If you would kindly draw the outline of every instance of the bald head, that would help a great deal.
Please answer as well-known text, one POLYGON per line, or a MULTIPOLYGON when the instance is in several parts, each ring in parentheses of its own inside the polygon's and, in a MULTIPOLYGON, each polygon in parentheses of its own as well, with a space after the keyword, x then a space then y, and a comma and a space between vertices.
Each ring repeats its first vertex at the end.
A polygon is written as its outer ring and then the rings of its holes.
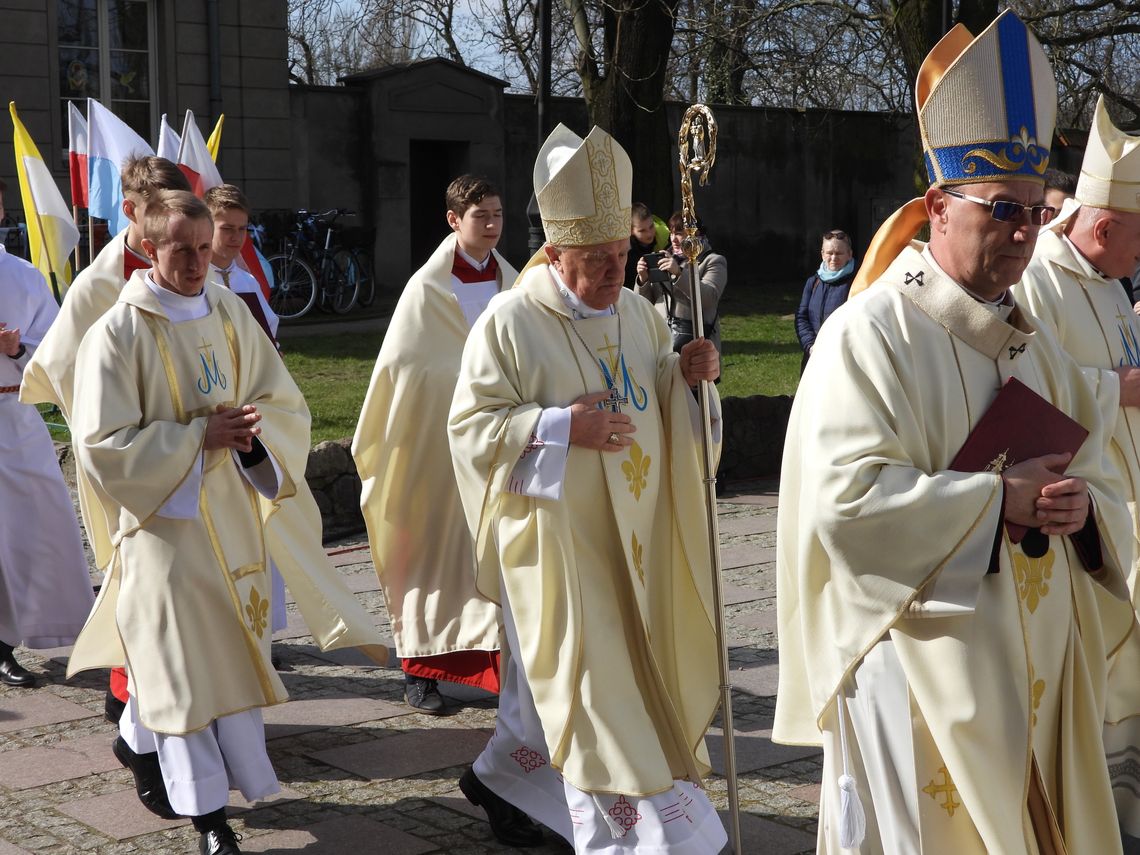
POLYGON ((1066 229, 1066 234, 1081 254, 1101 273, 1112 278, 1131 276, 1140 264, 1140 213, 1119 211, 1111 209, 1082 205, 1066 229))

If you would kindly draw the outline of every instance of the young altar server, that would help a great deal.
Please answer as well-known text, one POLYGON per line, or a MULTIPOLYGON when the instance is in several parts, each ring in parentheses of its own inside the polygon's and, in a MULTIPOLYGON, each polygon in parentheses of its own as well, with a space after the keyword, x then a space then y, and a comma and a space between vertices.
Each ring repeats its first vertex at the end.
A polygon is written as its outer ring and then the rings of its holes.
POLYGON ((517 273, 495 249, 502 234, 503 212, 500 191, 486 179, 463 174, 446 189, 447 221, 452 231, 403 290, 379 354, 352 447, 363 485, 361 503, 376 569, 384 588, 396 646, 405 675, 406 703, 420 711, 438 715, 446 709, 436 683, 441 680, 499 691, 500 609, 476 591, 473 548, 460 501, 447 438, 447 416, 468 331, 494 295, 513 286, 517 273))

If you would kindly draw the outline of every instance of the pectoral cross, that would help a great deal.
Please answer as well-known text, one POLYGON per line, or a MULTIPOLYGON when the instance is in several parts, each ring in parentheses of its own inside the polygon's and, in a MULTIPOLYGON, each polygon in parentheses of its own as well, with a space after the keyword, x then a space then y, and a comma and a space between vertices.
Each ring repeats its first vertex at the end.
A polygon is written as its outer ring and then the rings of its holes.
POLYGON ((601 403, 613 413, 622 413, 621 405, 630 403, 627 396, 622 396, 616 388, 611 387, 606 398, 601 403))

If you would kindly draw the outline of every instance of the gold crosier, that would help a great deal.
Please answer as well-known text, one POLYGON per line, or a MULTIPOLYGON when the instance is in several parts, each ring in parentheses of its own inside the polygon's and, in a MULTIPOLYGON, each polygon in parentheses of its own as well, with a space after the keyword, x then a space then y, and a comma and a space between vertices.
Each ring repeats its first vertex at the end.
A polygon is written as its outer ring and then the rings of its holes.
MULTIPOLYGON (((724 615, 716 495, 716 467, 711 425, 710 381, 701 380, 698 390, 702 432, 703 468, 711 564, 718 654, 720 669, 721 710, 724 739, 725 774, 727 782, 732 844, 734 855, 742 855, 738 785, 737 780, 731 693, 724 615)), ((692 174, 696 173, 702 186, 706 185, 716 155, 717 127, 711 110, 703 104, 694 104, 686 111, 679 131, 678 142, 683 221, 685 232, 682 248, 687 261, 694 339, 704 337, 704 324, 697 265, 702 246, 697 234, 697 220, 693 195, 692 174)))

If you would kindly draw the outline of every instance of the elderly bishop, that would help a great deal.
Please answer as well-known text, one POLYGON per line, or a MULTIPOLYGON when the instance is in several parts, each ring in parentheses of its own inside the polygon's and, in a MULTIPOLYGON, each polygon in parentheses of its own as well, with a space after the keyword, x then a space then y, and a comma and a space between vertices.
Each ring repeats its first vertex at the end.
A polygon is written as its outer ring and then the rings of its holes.
MULTIPOLYGON (((1140 542, 1140 323, 1119 278, 1132 276, 1140 257, 1140 136, 1126 134, 1113 125, 1102 99, 1098 102, 1074 199, 1066 204, 1063 215, 1040 236, 1032 260, 1014 293, 1081 366, 1096 392, 1110 406, 1118 397, 1120 406, 1107 412, 1112 438, 1106 451, 1126 480, 1130 525, 1117 535, 1124 542, 1140 542)), ((1113 657, 1109 680, 1105 745, 1121 827, 1131 838, 1140 838, 1140 721, 1132 715, 1140 689, 1140 633, 1134 632, 1113 657)), ((1138 604, 1136 564, 1132 564, 1128 579, 1134 605, 1138 604)))
POLYGON ((515 288, 494 298, 467 338, 450 416, 450 437, 463 506, 476 541, 478 590, 502 606, 508 651, 496 730, 485 750, 459 782, 468 799, 484 808, 497 839, 515 846, 538 845, 542 835, 529 819, 537 819, 572 843, 576 852, 705 854, 722 848, 726 832, 700 782, 710 769, 703 738, 718 699, 706 523, 698 458, 697 410, 691 387, 720 373, 716 348, 707 340, 694 341, 675 355, 668 329, 649 303, 622 287, 630 218, 631 164, 625 151, 597 127, 583 140, 560 125, 540 149, 533 182, 548 243, 526 268, 515 288))

